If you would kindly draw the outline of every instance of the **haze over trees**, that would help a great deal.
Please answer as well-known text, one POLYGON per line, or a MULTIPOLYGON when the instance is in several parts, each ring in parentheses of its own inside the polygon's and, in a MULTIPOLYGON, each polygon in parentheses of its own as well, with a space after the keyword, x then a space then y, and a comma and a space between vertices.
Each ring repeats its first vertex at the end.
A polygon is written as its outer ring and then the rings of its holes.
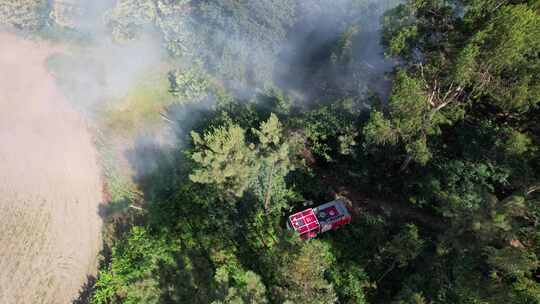
MULTIPOLYGON (((179 129, 176 149, 159 160, 157 168, 138 180, 144 199, 140 210, 128 209, 110 221, 114 233, 92 294, 92 303, 449 303, 501 303, 524 304, 540 303, 540 48, 540 2, 536 0, 496 1, 491 0, 321 1, 278 0, 274 1, 180 1, 120 0, 103 14, 109 37, 117 43, 140 39, 149 33, 159 36, 162 49, 167 52, 165 73, 172 102, 163 116, 179 129), (322 203, 333 199, 336 193, 351 199, 354 221, 344 228, 305 242, 284 228, 286 216, 305 207, 307 202, 322 203), (371 46, 378 43, 379 34, 387 59, 369 62, 371 46)), ((37 1, 27 1, 22 11, 13 5, 0 5, 0 22, 26 29, 40 28, 43 9, 35 9, 37 1), (21 14, 8 14, 14 8, 21 14)))
POLYGON ((38 29, 44 26, 47 16, 47 1, 43 0, 29 0, 15 1, 5 0, 0 2, 0 26, 12 26, 21 29, 28 29, 33 30, 38 29))

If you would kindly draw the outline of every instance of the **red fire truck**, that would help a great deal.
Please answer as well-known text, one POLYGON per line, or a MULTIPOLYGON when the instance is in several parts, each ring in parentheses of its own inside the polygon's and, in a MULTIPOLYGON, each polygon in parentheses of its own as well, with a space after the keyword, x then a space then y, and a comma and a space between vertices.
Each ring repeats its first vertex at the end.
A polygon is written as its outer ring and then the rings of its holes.
POLYGON ((329 230, 334 230, 344 225, 348 224, 351 220, 350 214, 346 207, 345 202, 341 199, 337 199, 314 208, 310 208, 291 215, 288 220, 287 225, 288 228, 299 233, 302 239, 309 239, 329 230))

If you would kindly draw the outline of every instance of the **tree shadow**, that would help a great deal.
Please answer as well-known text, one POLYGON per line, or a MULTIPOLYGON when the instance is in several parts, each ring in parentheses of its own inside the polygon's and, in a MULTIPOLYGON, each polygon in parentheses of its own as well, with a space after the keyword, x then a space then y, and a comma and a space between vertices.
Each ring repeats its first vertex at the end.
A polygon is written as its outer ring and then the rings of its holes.
POLYGON ((161 290, 160 303, 207 303, 211 302, 210 296, 212 293, 213 272, 214 266, 204 248, 198 250, 192 249, 185 249, 180 251, 175 254, 175 263, 171 265, 163 262, 159 263, 157 271, 159 279, 159 289, 161 290))
POLYGON ((73 299, 72 304, 87 304, 91 303, 91 299, 94 292, 95 290, 94 286, 95 288, 96 277, 92 275, 87 275, 86 281, 84 285, 80 288, 78 297, 74 300, 73 299))
POLYGON ((132 147, 124 152, 127 159, 134 173, 136 183, 142 192, 144 201, 153 201, 170 197, 175 178, 180 176, 186 166, 187 159, 182 151, 184 147, 188 146, 191 140, 190 130, 202 130, 215 115, 212 109, 213 99, 196 103, 174 104, 168 107, 161 115, 165 123, 162 129, 156 133, 152 132, 139 134, 132 147))

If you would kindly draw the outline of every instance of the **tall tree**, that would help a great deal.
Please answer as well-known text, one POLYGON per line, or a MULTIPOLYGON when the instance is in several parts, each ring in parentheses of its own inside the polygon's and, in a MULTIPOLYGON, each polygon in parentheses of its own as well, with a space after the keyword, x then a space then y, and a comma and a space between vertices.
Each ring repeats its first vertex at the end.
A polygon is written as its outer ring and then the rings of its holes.
POLYGON ((190 175, 190 179, 194 182, 214 185, 219 192, 224 194, 226 199, 231 199, 242 196, 244 192, 249 186, 252 179, 257 172, 260 165, 257 161, 253 145, 249 145, 246 141, 245 130, 239 126, 231 122, 227 122, 224 126, 215 127, 208 131, 203 136, 193 131, 191 134, 194 143, 195 149, 191 156, 195 164, 193 171, 190 175))
POLYGON ((367 143, 379 145, 390 144, 402 144, 407 154, 406 158, 402 165, 404 170, 412 159, 421 164, 425 164, 431 159, 432 155, 428 146, 428 136, 440 134, 440 125, 454 122, 461 115, 460 108, 444 111, 440 111, 456 100, 459 94, 459 90, 453 94, 448 92, 443 95, 435 88, 431 88, 424 79, 415 77, 402 70, 398 72, 395 79, 392 93, 389 100, 387 117, 376 109, 372 111, 370 119, 364 128, 364 135, 367 143))
POLYGON ((387 115, 390 122, 382 122, 380 114, 374 114, 365 134, 369 142, 377 144, 384 143, 402 142, 409 159, 425 164, 430 158, 429 138, 440 134, 440 124, 453 124, 462 117, 480 119, 491 118, 507 122, 515 118, 515 113, 523 113, 535 108, 539 100, 540 88, 538 78, 534 76, 540 72, 540 57, 537 51, 540 40, 540 14, 528 4, 518 4, 490 1, 424 1, 410 0, 387 13, 384 19, 384 39, 389 55, 401 58, 400 69, 397 73, 387 115))
MULTIPOLYGON (((294 149, 293 145, 297 144, 288 139, 283 132, 283 128, 276 115, 272 113, 267 121, 261 123, 259 130, 252 128, 252 132, 257 136, 259 143, 257 148, 259 161, 263 167, 262 169, 266 171, 264 175, 267 179, 265 184, 266 188, 264 198, 264 208, 267 213, 270 209, 270 204, 274 183, 274 179, 286 176, 294 167, 292 160, 294 156, 294 149)), ((274 206, 279 210, 281 206, 274 206)))

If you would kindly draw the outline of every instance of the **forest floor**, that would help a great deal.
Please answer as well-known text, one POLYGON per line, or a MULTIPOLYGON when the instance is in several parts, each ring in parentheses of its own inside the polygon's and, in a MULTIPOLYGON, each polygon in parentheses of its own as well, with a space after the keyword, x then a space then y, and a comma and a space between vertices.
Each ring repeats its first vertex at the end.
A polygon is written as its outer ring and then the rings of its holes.
POLYGON ((357 189, 352 183, 341 180, 337 177, 335 172, 320 172, 323 177, 323 182, 336 196, 345 198, 349 200, 351 204, 350 208, 355 216, 361 216, 363 212, 370 212, 376 214, 383 214, 387 217, 396 219, 402 222, 407 222, 419 224, 434 231, 443 231, 449 226, 438 217, 412 204, 408 203, 404 200, 398 200, 390 198, 374 198, 357 189))
POLYGON ((92 137, 85 121, 70 105, 56 85, 54 79, 45 69, 45 61, 48 56, 62 50, 44 43, 26 41, 7 33, 0 33, 0 246, 0 303, 71 303, 86 282, 96 271, 97 258, 101 243, 101 220, 97 209, 102 199, 102 188, 101 173, 92 137))

